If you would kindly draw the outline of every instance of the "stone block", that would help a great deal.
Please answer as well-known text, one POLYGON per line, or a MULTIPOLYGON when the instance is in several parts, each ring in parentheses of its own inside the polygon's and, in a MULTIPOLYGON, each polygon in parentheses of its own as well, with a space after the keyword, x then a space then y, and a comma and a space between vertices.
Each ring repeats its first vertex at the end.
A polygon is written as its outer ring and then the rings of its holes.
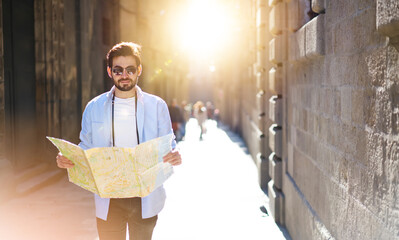
POLYGON ((378 32, 389 37, 394 37, 399 36, 399 1, 395 0, 377 0, 377 8, 376 25, 378 32))
POLYGON ((269 175, 274 182, 274 186, 278 189, 281 190, 282 188, 282 178, 283 174, 282 165, 282 160, 275 155, 275 153, 271 153, 269 157, 269 175))
POLYGON ((257 72, 256 75, 256 86, 257 90, 261 90, 265 91, 267 78, 266 79, 266 74, 261 72, 257 72))
POLYGON ((352 93, 352 89, 347 87, 343 87, 340 94, 341 98, 341 118, 343 122, 347 123, 351 122, 352 109, 351 104, 352 106, 352 99, 351 101, 352 93))
POLYGON ((299 48, 296 37, 297 35, 294 33, 292 33, 288 35, 288 61, 292 63, 296 61, 299 57, 299 48))
POLYGON ((273 95, 269 100, 269 118, 278 125, 281 126, 283 126, 283 102, 282 98, 276 95, 273 95))
POLYGON ((282 80, 283 72, 282 67, 278 67, 274 68, 271 68, 269 71, 269 90, 273 93, 278 95, 282 95, 282 80))
POLYGON ((253 63, 252 66, 248 69, 249 73, 248 71, 249 78, 252 78, 254 75, 255 77, 259 69, 257 62, 253 63))
POLYGON ((297 0, 298 2, 298 12, 297 10, 298 16, 298 22, 299 26, 304 26, 310 20, 310 16, 308 13, 311 8, 311 0, 297 0))
POLYGON ((282 157, 283 150, 282 137, 282 128, 276 124, 272 124, 270 128, 269 129, 269 146, 271 150, 271 151, 275 152, 275 153, 278 157, 282 157))
POLYGON ((285 24, 285 5, 284 3, 280 3, 271 8, 269 15, 269 30, 274 36, 281 34, 284 28, 285 24))
POLYGON ((294 148, 292 143, 288 142, 288 157, 287 170, 290 176, 293 176, 294 172, 294 148))
POLYGON ((267 31, 268 31, 266 26, 264 26, 256 29, 256 46, 257 50, 267 50, 268 44, 268 40, 267 42, 268 35, 269 35, 267 31))
POLYGON ((262 49, 257 51, 257 72, 266 72, 266 67, 268 64, 268 58, 267 51, 266 49, 262 49))
POLYGON ((285 37, 281 35, 279 35, 271 40, 269 43, 269 61, 275 64, 280 64, 284 61, 285 57, 285 48, 286 50, 285 41, 285 37))
POLYGON ((276 38, 274 38, 270 40, 269 45, 269 61, 276 64, 279 62, 276 63, 276 38))
POLYGON ((256 98, 254 103, 252 104, 250 114, 250 118, 254 126, 255 128, 256 126, 256 131, 254 131, 253 139, 259 139, 257 131, 260 131, 262 135, 262 133, 261 128, 265 121, 264 112, 261 112, 257 105, 258 104, 256 98))
POLYGON ((261 27, 265 26, 268 20, 267 18, 268 16, 267 8, 264 6, 257 8, 256 23, 256 27, 261 27))
POLYGON ((268 144, 269 139, 267 135, 266 134, 268 133, 265 133, 260 136, 260 152, 262 156, 266 156, 265 157, 270 155, 271 151, 269 147, 269 142, 268 144))
POLYGON ((258 0, 256 1, 257 7, 268 6, 268 0, 258 0))
POLYGON ((258 171, 258 180, 259 184, 262 189, 266 189, 267 187, 267 185, 270 180, 269 172, 269 168, 268 159, 265 157, 260 153, 257 154, 256 163, 258 171))
POLYGON ((257 95, 256 96, 256 106, 257 118, 259 118, 255 121, 257 121, 258 128, 262 131, 264 130, 265 120, 267 118, 266 107, 266 103, 267 99, 266 98, 266 93, 265 95, 264 91, 259 91, 257 95))
POLYGON ((287 4, 288 12, 288 16, 289 14, 288 21, 288 30, 292 32, 294 32, 298 30, 301 26, 298 15, 298 10, 299 12, 298 5, 298 0, 292 0, 287 4))
POLYGON ((351 94, 351 107, 352 109, 351 114, 351 118, 352 122, 359 125, 363 125, 365 123, 364 104, 364 90, 360 90, 354 89, 351 94))
POLYGON ((283 0, 269 0, 268 2, 270 7, 271 7, 282 1, 283 0))
POLYGON ((300 61, 304 61, 306 58, 305 38, 305 27, 301 27, 296 33, 292 34, 289 38, 289 47, 290 51, 289 55, 289 61, 291 62, 300 61))
POLYGON ((282 225, 284 225, 284 196, 282 192, 277 189, 274 185, 274 181, 272 179, 268 184, 268 185, 269 207, 271 211, 271 213, 275 221, 276 222, 282 225))
POLYGON ((313 19, 305 25, 305 52, 307 58, 311 59, 322 56, 324 55, 324 51, 325 45, 324 37, 325 33, 324 29, 324 15, 319 15, 313 19))
POLYGON ((317 13, 321 13, 320 14, 325 12, 325 0, 312 0, 312 6, 311 6, 313 11, 317 13))
POLYGON ((256 122, 249 120, 249 124, 250 128, 246 130, 247 132, 245 139, 248 147, 248 149, 252 157, 252 159, 256 160, 256 155, 260 152, 261 140, 261 135, 263 135, 263 133, 258 127, 256 123, 256 122))

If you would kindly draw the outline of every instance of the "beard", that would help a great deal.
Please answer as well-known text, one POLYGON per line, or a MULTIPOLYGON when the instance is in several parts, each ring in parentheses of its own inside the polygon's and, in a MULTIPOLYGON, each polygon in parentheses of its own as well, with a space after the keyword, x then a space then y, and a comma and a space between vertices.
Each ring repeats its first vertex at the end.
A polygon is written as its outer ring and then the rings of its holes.
POLYGON ((137 80, 138 79, 134 80, 130 78, 125 78, 123 79, 119 79, 118 81, 114 79, 113 80, 115 87, 121 91, 129 91, 133 89, 136 85, 137 84, 137 80), (129 83, 120 83, 123 81, 127 81, 125 80, 129 80, 129 83))

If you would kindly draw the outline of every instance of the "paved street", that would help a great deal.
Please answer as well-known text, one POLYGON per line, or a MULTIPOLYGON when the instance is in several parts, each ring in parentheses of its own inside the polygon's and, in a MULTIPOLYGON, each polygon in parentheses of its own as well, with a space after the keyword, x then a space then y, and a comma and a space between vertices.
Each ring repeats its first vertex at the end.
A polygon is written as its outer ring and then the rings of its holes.
MULTIPOLYGON (((199 142, 199 130, 195 120, 191 119, 187 125, 187 131, 186 140, 179 143, 179 147, 183 158, 183 165, 175 167, 175 174, 165 183, 168 199, 164 209, 161 213, 153 236, 153 240, 240 239, 260 240, 265 239, 286 239, 271 217, 259 210, 262 205, 267 205, 268 199, 260 189, 257 183, 257 170, 251 158, 242 148, 243 144, 238 136, 230 132, 219 129, 212 120, 207 123, 208 131, 203 140, 199 142)), ((40 190, 23 198, 15 199, 0 205, 0 239, 10 240, 17 239, 31 239, 35 240, 56 239, 76 239, 93 240, 98 239, 96 232, 92 194, 68 182, 66 176, 56 183, 40 190)))

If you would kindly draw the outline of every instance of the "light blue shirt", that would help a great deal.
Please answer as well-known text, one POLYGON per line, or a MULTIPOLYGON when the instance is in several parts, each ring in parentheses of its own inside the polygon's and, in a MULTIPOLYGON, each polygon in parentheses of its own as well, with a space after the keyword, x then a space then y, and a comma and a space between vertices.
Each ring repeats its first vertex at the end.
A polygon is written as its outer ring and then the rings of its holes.
MULTIPOLYGON (((114 85, 111 90, 96 97, 88 103, 83 114, 82 121, 82 128, 80 134, 80 141, 79 146, 85 150, 90 148, 99 147, 108 147, 112 146, 112 97, 115 87, 114 85)), ((167 105, 164 100, 156 96, 144 92, 136 85, 137 95, 137 124, 140 143, 142 143, 158 137, 173 133, 170 117, 167 105)), ((142 198, 142 218, 149 218, 158 214, 162 209, 165 203, 166 195, 162 185, 147 196, 142 198)), ((110 198, 102 198, 95 194, 95 198, 96 216, 101 219, 106 220, 108 214, 110 198)), ((172 147, 174 148, 177 144, 173 140, 172 147)))

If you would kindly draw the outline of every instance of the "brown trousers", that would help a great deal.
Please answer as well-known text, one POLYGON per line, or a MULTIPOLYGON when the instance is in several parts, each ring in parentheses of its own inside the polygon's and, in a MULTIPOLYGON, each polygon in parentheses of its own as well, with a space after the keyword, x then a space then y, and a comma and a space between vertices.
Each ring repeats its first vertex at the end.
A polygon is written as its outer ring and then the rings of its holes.
POLYGON ((111 199, 110 204, 107 221, 97 218, 97 228, 100 240, 126 240, 127 225, 129 230, 129 240, 151 240, 152 234, 157 221, 157 215, 151 218, 145 219, 142 218, 141 209, 141 198, 135 198, 111 199))

